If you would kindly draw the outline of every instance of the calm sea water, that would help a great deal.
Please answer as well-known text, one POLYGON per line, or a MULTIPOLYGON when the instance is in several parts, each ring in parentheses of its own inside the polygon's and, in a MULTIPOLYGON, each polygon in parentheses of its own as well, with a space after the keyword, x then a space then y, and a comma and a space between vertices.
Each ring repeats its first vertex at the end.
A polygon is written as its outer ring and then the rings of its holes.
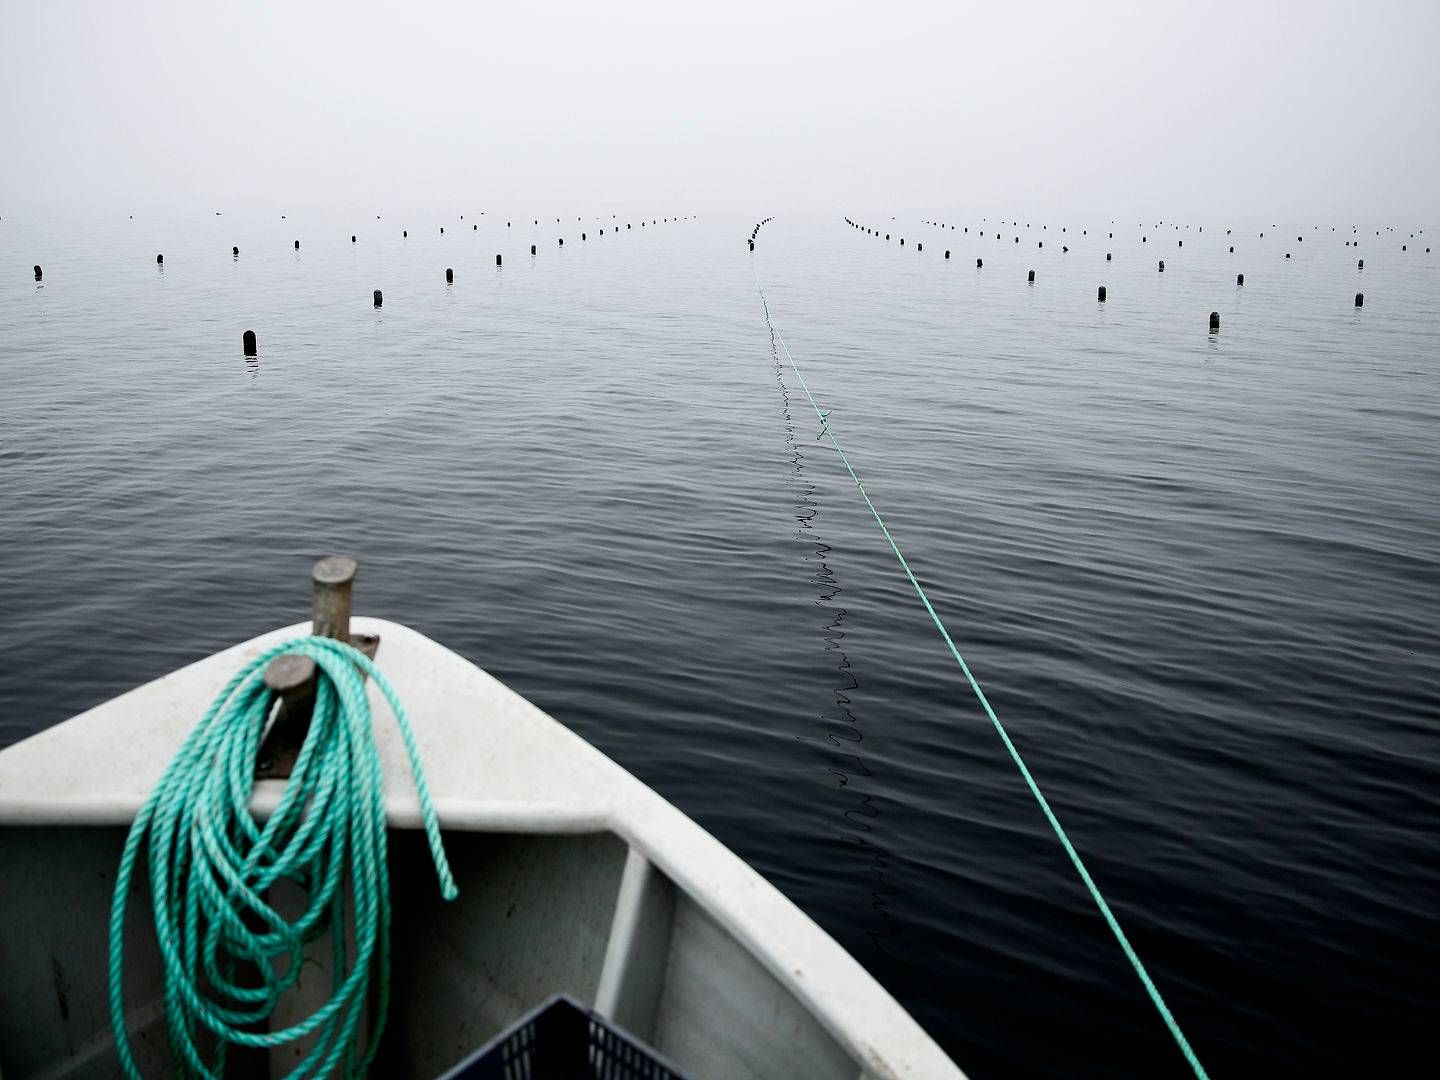
POLYGON ((1428 1058, 1440 1000, 1440 745, 1440 263, 1423 236, 1321 224, 1187 227, 1095 221, 1006 226, 953 212, 954 231, 848 206, 812 220, 778 216, 746 252, 750 219, 524 221, 207 218, 0 222, 0 746, 234 641, 305 616, 310 561, 335 550, 359 557, 358 609, 412 624, 489 669, 661 791, 779 885, 878 976, 973 1076, 1182 1076, 1185 1066, 905 580, 774 349, 752 276, 880 509, 1212 1075, 1394 1074, 1428 1058), (889 243, 845 226, 841 212, 895 235, 889 243), (259 359, 241 357, 243 329, 258 331, 259 359))

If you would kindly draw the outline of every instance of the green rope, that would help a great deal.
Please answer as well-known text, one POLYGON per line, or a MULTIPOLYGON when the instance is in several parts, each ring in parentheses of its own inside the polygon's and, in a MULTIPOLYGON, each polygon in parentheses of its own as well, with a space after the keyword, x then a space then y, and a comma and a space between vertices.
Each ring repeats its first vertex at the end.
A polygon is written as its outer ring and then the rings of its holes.
POLYGON ((879 526, 908 579, 958 665, 1080 877, 1194 1073, 1201 1080, 1207 1080, 1207 1074, 1139 957, 1042 792, 901 551, 832 430, 828 411, 822 411, 772 318, 768 304, 756 273, 756 284, 768 324, 784 352, 821 424, 820 437, 827 437, 879 526))
POLYGON ((272 647, 250 662, 223 689, 174 757, 130 829, 119 866, 110 921, 109 992, 112 1026, 120 1065, 129 1078, 141 1076, 129 1042, 124 1005, 123 963, 126 902, 142 849, 147 857, 155 928, 163 966, 164 1000, 172 1057, 178 1072, 211 1078, 223 1075, 227 1045, 263 1050, 311 1036, 315 1041, 289 1077, 330 1076, 343 1063, 344 1074, 361 1077, 374 1059, 388 1011, 390 903, 382 770, 361 672, 375 681, 393 711, 408 755, 429 847, 446 901, 457 896, 412 730, 391 685, 363 653, 334 639, 310 636, 272 647), (267 664, 282 653, 303 655, 316 662, 318 685, 310 729, 277 805, 263 826, 250 813, 257 753, 273 699, 263 680, 267 664), (305 944, 329 932, 332 948, 331 997, 310 1016, 280 1031, 263 1030, 282 994, 298 983, 305 944), (290 920, 272 907, 266 891, 283 880, 294 883, 307 895, 305 911, 290 920), (374 981, 376 1000, 368 1046, 361 1052, 355 1043, 374 981), (213 1061, 205 1062, 200 1043, 214 1042, 213 1061), (347 950, 347 892, 354 947, 347 950))

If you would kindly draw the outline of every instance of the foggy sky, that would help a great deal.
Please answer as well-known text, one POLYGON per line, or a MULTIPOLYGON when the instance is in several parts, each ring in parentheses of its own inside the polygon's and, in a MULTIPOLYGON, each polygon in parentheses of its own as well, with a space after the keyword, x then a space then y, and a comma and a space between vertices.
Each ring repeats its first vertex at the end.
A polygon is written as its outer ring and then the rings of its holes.
POLYGON ((924 213, 1099 213, 1205 221, 1216 217, 1433 223, 1440 196, 1440 0, 1100 4, 1069 0, 1041 3, 507 3, 237 2, 154 0, 137 3, 0 0, 0 217, 30 209, 190 207, 203 210, 246 207, 530 206, 545 208, 663 203, 677 212, 726 203, 752 211, 881 207, 924 213))

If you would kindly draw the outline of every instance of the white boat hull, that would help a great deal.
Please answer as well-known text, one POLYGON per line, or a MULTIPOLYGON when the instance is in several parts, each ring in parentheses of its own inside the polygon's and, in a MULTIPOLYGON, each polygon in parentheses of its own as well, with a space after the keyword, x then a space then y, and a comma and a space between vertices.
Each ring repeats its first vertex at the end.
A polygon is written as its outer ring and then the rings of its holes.
MULTIPOLYGON (((377 660, 410 714, 461 896, 450 904, 440 898, 419 824, 419 809, 397 731, 372 689, 392 840, 394 995, 376 1075, 428 1077, 440 1074, 549 995, 562 991, 590 1005, 696 1078, 959 1078, 959 1069, 855 960, 763 878, 686 816, 588 744, 469 662, 404 625, 356 618, 353 629, 382 636, 377 660)), ((127 827, 194 722, 238 667, 274 643, 309 632, 301 625, 262 636, 136 689, 0 753, 0 1073, 8 1080, 29 1076, 98 1077, 116 1074, 106 992, 108 920, 115 872, 127 827)), ((169 1073, 159 975, 146 902, 131 904, 127 938, 127 1000, 139 1058, 147 1076, 169 1073)), ((255 812, 273 807, 283 782, 263 781, 256 790, 255 812)), ((328 977, 317 967, 318 994, 328 993, 328 977)), ((286 1061, 271 1060, 264 1070, 283 1075, 286 1061)))

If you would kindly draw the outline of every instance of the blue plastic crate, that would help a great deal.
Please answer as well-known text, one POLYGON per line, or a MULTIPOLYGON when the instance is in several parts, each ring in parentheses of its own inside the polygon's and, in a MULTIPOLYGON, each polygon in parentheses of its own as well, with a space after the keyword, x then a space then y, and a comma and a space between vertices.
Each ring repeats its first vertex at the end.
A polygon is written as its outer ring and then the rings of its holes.
POLYGON ((686 1080, 686 1076, 635 1037, 617 1028, 564 994, 554 996, 531 1011, 447 1073, 439 1080, 686 1080))

